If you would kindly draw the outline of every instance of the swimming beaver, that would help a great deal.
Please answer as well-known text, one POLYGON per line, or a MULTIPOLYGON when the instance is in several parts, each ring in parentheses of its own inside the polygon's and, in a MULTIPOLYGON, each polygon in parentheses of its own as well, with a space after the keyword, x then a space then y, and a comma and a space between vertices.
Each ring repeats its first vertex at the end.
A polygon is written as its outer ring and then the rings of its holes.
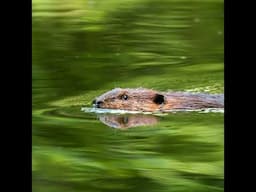
POLYGON ((126 88, 124 89, 120 88, 116 88, 112 90, 105 93, 97 98, 93 101, 93 105, 98 108, 116 109, 120 109, 134 111, 141 111, 148 112, 161 111, 163 112, 173 110, 188 109, 192 110, 196 109, 215 108, 224 108, 224 95, 222 94, 191 93, 183 92, 159 92, 154 90, 141 88, 134 89, 130 88, 126 88))

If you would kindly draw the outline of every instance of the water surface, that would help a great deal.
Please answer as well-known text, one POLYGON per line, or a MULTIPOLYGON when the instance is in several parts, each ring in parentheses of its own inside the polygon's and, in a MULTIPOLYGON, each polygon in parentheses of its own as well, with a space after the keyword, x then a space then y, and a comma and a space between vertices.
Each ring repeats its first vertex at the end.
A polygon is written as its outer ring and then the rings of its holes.
POLYGON ((223 1, 215 0, 194 1, 154 0, 106 1, 84 0, 65 1, 55 0, 50 1, 33 0, 32 51, 33 104, 32 135, 33 149, 32 153, 33 191, 59 192, 82 191, 133 191, 164 192, 168 191, 187 192, 223 191, 224 172, 223 167, 224 134, 223 113, 191 111, 176 112, 163 115, 147 114, 109 114, 81 111, 82 107, 91 107, 91 103, 94 98, 115 87, 142 87, 155 89, 161 91, 181 91, 223 93, 223 1), (143 122, 137 126, 128 127, 132 122, 143 122))

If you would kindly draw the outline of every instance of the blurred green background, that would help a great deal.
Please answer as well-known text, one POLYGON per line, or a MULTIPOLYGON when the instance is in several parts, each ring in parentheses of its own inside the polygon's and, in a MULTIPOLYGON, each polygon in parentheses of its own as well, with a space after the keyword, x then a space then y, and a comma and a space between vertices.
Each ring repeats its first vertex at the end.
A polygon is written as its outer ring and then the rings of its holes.
POLYGON ((81 106, 89 106, 95 97, 115 87, 144 87, 164 91, 172 90, 200 92, 223 93, 224 80, 223 27, 224 8, 223 1, 217 0, 127 0, 123 1, 113 0, 102 1, 98 0, 32 0, 32 101, 33 107, 32 130, 33 152, 32 150, 33 191, 57 192, 62 191, 119 191, 179 191, 190 192, 223 191, 224 180, 223 169, 224 132, 223 113, 180 112, 159 117, 159 123, 153 126, 135 127, 124 131, 108 127, 99 121, 96 114, 80 112, 81 106))

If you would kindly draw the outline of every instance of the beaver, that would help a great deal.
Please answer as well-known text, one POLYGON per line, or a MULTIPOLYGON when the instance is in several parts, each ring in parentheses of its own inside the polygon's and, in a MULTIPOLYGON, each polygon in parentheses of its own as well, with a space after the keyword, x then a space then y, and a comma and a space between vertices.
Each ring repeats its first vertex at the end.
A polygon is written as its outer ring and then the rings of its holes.
POLYGON ((93 102, 93 106, 97 108, 114 109, 119 109, 131 111, 154 112, 156 111, 165 112, 173 110, 193 110, 209 108, 224 108, 224 94, 191 93, 187 92, 161 92, 150 89, 140 88, 116 88, 111 90, 96 98, 93 102))

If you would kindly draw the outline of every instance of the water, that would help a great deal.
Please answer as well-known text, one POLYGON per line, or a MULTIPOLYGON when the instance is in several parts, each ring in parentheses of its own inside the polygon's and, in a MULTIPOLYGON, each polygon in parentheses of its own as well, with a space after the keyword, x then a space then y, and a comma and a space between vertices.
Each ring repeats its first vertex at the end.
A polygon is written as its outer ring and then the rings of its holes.
POLYGON ((33 0, 33 10, 32 39, 33 53, 32 72, 33 81, 32 94, 33 113, 32 126, 32 171, 33 191, 45 192, 78 191, 133 191, 164 192, 168 191, 187 192, 223 191, 224 171, 224 128, 223 111, 179 111, 166 114, 131 114, 109 111, 96 111, 90 108, 94 98, 115 87, 142 87, 165 91, 179 91, 223 93, 223 71, 224 67, 223 42, 223 1, 216 0, 192 1, 178 0, 133 0, 125 1, 111 0, 105 1, 83 0, 66 1, 54 0, 50 1, 33 0))

